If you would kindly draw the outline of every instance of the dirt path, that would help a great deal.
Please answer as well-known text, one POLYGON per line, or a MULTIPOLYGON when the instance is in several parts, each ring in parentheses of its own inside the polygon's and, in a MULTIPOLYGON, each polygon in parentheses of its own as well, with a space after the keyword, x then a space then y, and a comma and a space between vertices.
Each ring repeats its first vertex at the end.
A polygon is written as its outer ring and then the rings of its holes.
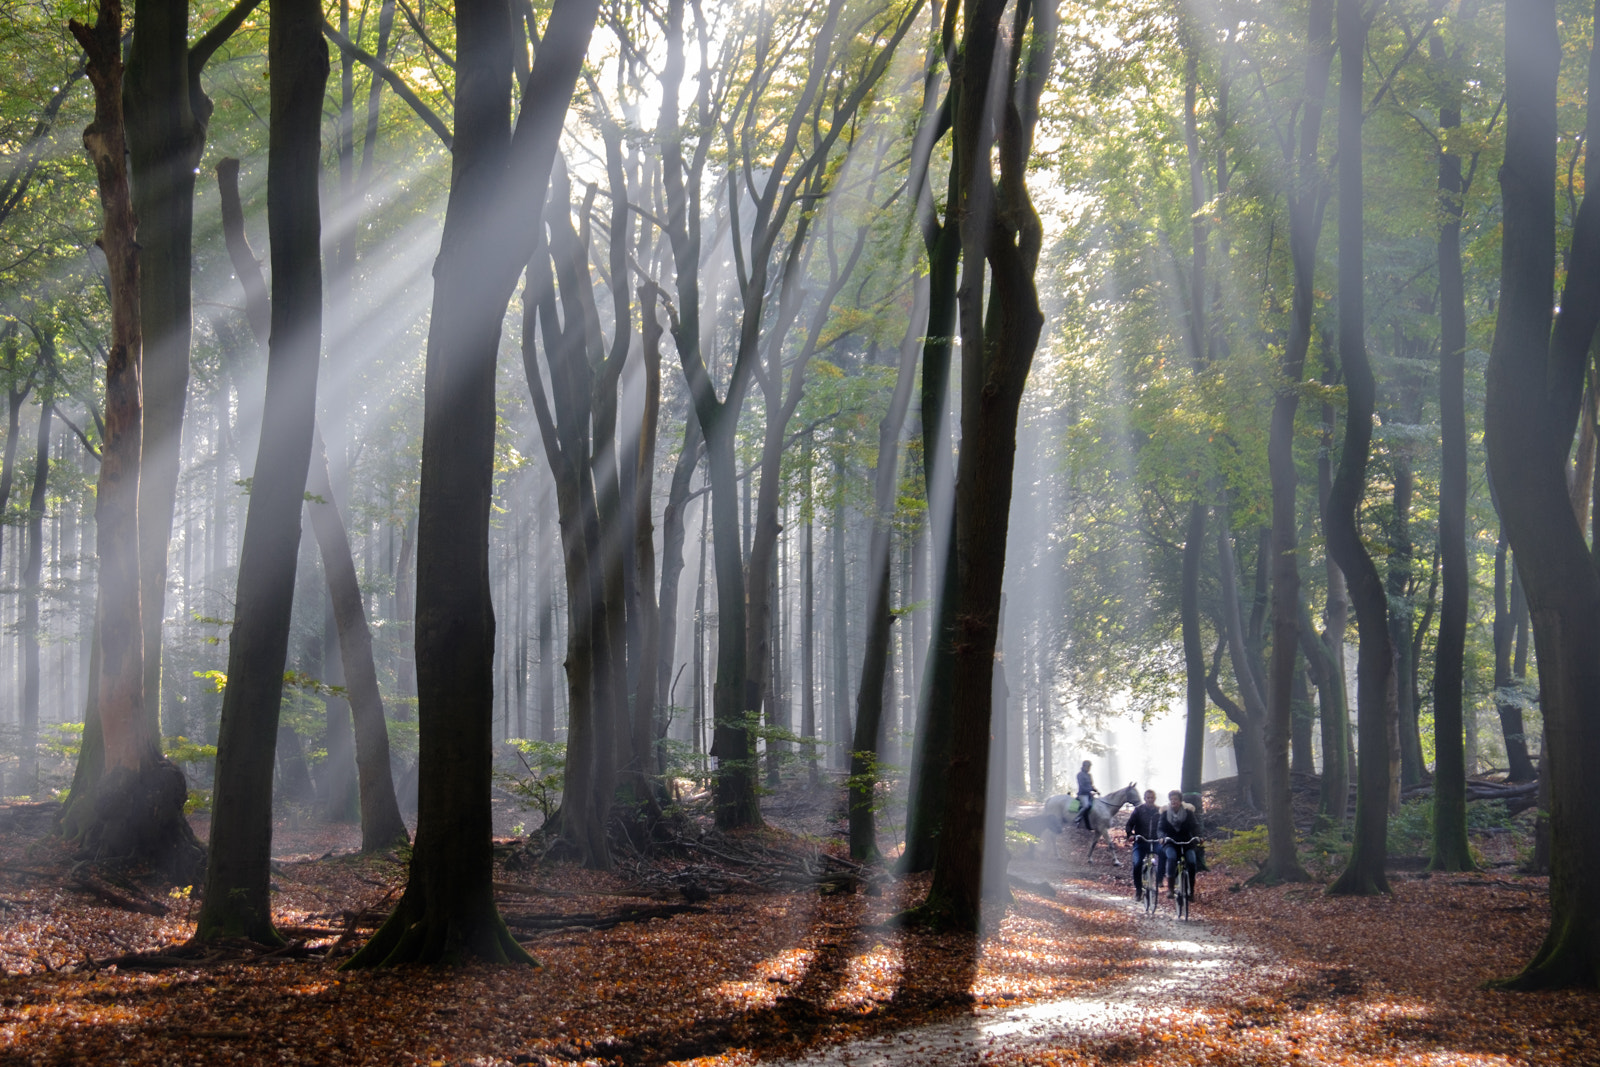
MULTIPOLYGON (((1013 877, 1036 883, 1048 881, 1056 892, 1058 902, 1083 913, 1113 911, 1121 913, 1138 943, 1132 963, 1136 976, 1098 986, 1094 993, 1015 1007, 980 1009, 960 1018, 821 1049, 799 1058, 760 1062, 797 1067, 907 1067, 978 1064, 1050 1050, 1069 1052, 1077 1046, 1160 1027, 1163 1018, 1181 1012, 1189 1023, 1205 1016, 1225 995, 1236 996, 1244 988, 1273 983, 1273 961, 1267 953, 1206 923, 1203 900, 1196 902, 1192 921, 1179 922, 1168 907, 1149 917, 1132 898, 1127 865, 1114 869, 1098 854, 1092 867, 1081 863, 1083 847, 1074 839, 1063 843, 1055 858, 1024 860, 1011 863, 1013 877)), ((1223 890, 1214 881, 1212 892, 1223 890)))

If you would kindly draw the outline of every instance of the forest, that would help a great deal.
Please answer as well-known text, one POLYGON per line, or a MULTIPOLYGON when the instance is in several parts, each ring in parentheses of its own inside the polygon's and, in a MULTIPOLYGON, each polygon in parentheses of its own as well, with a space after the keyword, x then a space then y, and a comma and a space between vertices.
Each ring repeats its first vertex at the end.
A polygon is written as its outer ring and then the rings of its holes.
POLYGON ((1600 216, 1599 0, 193 0, 0 0, 0 389, 0 1062, 613 1063, 1192 1063, 1600 1063, 1600 868, 1586 767, 1600 766, 1600 216), (1178 849, 1147 911, 1129 814, 1148 790, 1204 828, 1192 918, 1178 849))

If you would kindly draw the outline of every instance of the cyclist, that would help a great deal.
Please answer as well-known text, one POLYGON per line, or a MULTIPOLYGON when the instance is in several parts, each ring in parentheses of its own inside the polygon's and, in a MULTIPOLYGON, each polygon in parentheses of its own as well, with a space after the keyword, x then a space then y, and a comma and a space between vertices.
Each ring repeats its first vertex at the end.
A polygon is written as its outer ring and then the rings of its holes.
POLYGON ((1181 791, 1175 790, 1169 792, 1169 804, 1161 810, 1156 835, 1163 845, 1158 856, 1158 884, 1164 877, 1170 898, 1174 890, 1177 873, 1179 842, 1187 842, 1183 849, 1183 859, 1190 873, 1192 886, 1197 863, 1195 848, 1200 835, 1200 823, 1194 809, 1184 802, 1181 791))
MULTIPOLYGON (((1146 856, 1152 852, 1158 839, 1157 832, 1162 809, 1156 804, 1157 795, 1153 789, 1147 789, 1144 794, 1144 803, 1134 809, 1125 827, 1125 834, 1133 843, 1133 855, 1132 862, 1135 899, 1141 899, 1144 887, 1142 865, 1146 856)), ((1158 887, 1150 886, 1152 892, 1158 887)))

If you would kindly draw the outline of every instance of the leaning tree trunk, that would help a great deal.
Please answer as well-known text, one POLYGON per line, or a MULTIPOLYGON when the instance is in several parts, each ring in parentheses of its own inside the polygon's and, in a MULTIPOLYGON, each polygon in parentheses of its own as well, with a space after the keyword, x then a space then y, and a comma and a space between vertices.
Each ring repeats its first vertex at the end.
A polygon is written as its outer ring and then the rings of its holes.
MULTIPOLYGON (((394 792, 386 722, 365 608, 346 529, 333 492, 321 434, 315 429, 312 457, 308 472, 308 512, 323 560, 354 725, 359 798, 364 851, 375 851, 410 840, 394 792)), ((224 237, 234 271, 245 293, 246 318, 259 346, 269 344, 272 305, 266 282, 245 234, 238 185, 238 159, 223 159, 217 165, 224 237)))
POLYGON ((393 783, 385 711, 379 687, 365 607, 347 534, 329 476, 326 454, 320 434, 316 431, 307 482, 310 497, 307 509, 322 558, 336 626, 354 730, 363 852, 375 852, 410 840, 398 806, 393 783))
MULTIPOLYGON (((181 770, 160 754, 158 738, 144 709, 144 664, 139 565, 138 504, 142 416, 139 381, 142 341, 139 296, 139 248, 129 186, 122 106, 122 10, 119 0, 101 0, 93 28, 71 21, 69 27, 89 57, 88 70, 95 97, 95 117, 84 133, 84 142, 95 168, 103 218, 100 246, 106 257, 111 303, 111 337, 107 352, 104 430, 96 498, 97 552, 100 560, 96 628, 101 656, 96 702, 103 743, 98 752, 105 768, 98 780, 75 790, 62 817, 89 852, 102 857, 126 857, 152 863, 179 881, 194 881, 204 857, 183 815, 187 786, 181 770)), ((95 750, 86 740, 84 760, 95 750)))
MULTIPOLYGON (((1435 737, 1434 826, 1430 870, 1460 871, 1474 869, 1466 832, 1466 756, 1464 730, 1464 675, 1470 575, 1466 533, 1467 485, 1467 433, 1465 409, 1465 358, 1467 343, 1463 270, 1460 243, 1464 189, 1460 157, 1448 149, 1448 139, 1440 149, 1438 186, 1444 218, 1438 245, 1441 355, 1439 388, 1442 448, 1439 499, 1438 535, 1442 572, 1442 596, 1435 654, 1434 693, 1435 737)), ((1440 128, 1447 134, 1461 125, 1461 80, 1456 71, 1460 50, 1446 62, 1442 40, 1436 33, 1430 43, 1435 62, 1441 64, 1445 98, 1440 110, 1440 128)))
POLYGON ((867 639, 864 651, 849 775, 849 841, 852 858, 861 861, 878 859, 874 805, 879 772, 878 763, 892 622, 891 597, 891 553, 898 480, 899 441, 915 379, 920 325, 925 319, 926 286, 918 285, 913 303, 908 334, 902 345, 895 389, 879 427, 877 458, 874 476, 874 511, 869 555, 867 639))
POLYGON ((1365 489, 1376 389, 1364 338, 1362 174, 1362 79, 1366 32, 1360 0, 1337 0, 1341 70, 1339 141, 1339 350, 1348 396, 1345 436, 1329 503, 1327 548, 1348 578, 1359 631, 1357 705, 1360 760, 1354 846, 1349 864, 1329 892, 1340 894, 1373 894, 1389 890, 1384 872, 1389 789, 1389 706, 1395 698, 1396 679, 1393 648, 1389 637, 1387 594, 1377 568, 1361 540, 1356 514, 1365 489))
POLYGON ((313 432, 322 325, 322 281, 319 204, 321 109, 329 68, 319 6, 309 0, 271 0, 269 59, 273 69, 268 168, 268 226, 272 267, 271 328, 261 434, 240 556, 239 579, 219 733, 210 865, 195 938, 204 942, 242 936, 268 945, 280 942, 271 921, 270 878, 272 770, 288 645, 303 500, 313 432))
MULTIPOLYGON (((1526 589, 1535 640, 1545 727, 1541 780, 1549 778, 1551 839, 1550 926, 1544 942, 1526 968, 1507 985, 1522 989, 1600 985, 1600 913, 1587 898, 1600 879, 1600 853, 1592 845, 1592 790, 1586 778, 1600 761, 1600 579, 1568 499, 1566 475, 1589 347, 1593 341, 1600 305, 1587 297, 1600 283, 1600 198, 1586 194, 1574 224, 1559 315, 1551 329, 1555 225, 1557 81, 1561 57, 1555 0, 1525 0, 1505 17, 1507 122, 1505 163, 1500 172, 1504 210, 1501 296, 1487 376, 1486 446, 1503 522, 1526 589)), ((1598 56, 1592 58, 1588 140, 1600 134, 1600 116, 1594 108, 1598 56)), ((1591 152, 1584 176, 1592 182, 1600 173, 1600 163, 1591 152)))

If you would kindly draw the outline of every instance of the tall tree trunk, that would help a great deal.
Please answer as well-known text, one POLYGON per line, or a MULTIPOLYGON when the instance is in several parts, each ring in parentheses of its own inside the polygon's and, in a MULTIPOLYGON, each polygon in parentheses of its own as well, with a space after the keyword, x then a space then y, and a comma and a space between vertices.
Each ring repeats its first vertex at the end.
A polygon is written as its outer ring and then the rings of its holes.
POLYGON ((891 567, 893 524, 899 481, 898 475, 899 441, 914 384, 921 326, 926 320, 926 286, 917 285, 907 335, 902 344, 895 388, 879 427, 874 483, 874 507, 868 563, 867 631, 858 696, 854 738, 851 749, 849 783, 849 839, 852 858, 865 861, 878 859, 874 805, 879 772, 878 763, 893 618, 891 607, 891 567))
POLYGON ((1509 780, 1513 782, 1533 781, 1538 773, 1529 754, 1521 698, 1512 694, 1519 681, 1513 670, 1513 649, 1517 638, 1519 609, 1522 601, 1521 589, 1509 561, 1509 544, 1503 522, 1495 556, 1495 609, 1492 627, 1494 652, 1494 683, 1497 696, 1497 707, 1508 759, 1509 780))
MULTIPOLYGON (((652 285, 640 288, 644 382, 644 399, 635 465, 633 515, 634 525, 634 602, 629 615, 638 619, 639 643, 637 655, 639 666, 633 704, 633 739, 634 769, 645 776, 655 772, 661 690, 657 688, 661 623, 657 598, 652 497, 660 401, 661 328, 656 312, 657 291, 652 285)), ((679 546, 681 567, 681 531, 679 546)))
POLYGON ((10 793, 33 796, 37 791, 37 754, 40 689, 40 656, 39 621, 43 551, 43 521, 49 472, 50 431, 54 418, 53 397, 46 392, 41 400, 36 438, 35 469, 26 525, 27 543, 22 575, 22 616, 20 624, 23 658, 22 698, 19 719, 19 778, 10 788, 10 793))
POLYGON ((355 758, 357 763, 363 852, 375 852, 410 840, 398 806, 392 778, 388 734, 364 604, 347 535, 329 475, 325 449, 319 434, 315 436, 306 489, 314 499, 306 505, 322 559, 338 636, 354 730, 355 758))
POLYGON ((1467 499, 1467 433, 1465 409, 1465 356, 1468 343, 1460 236, 1465 192, 1460 157, 1448 149, 1448 137, 1461 126, 1460 47, 1447 59, 1443 39, 1436 33, 1429 42, 1433 61, 1441 69, 1444 100, 1440 108, 1440 127, 1445 139, 1439 153, 1438 187, 1444 218, 1438 244, 1441 358, 1439 376, 1441 447, 1438 536, 1443 581, 1439 628, 1435 651, 1434 692, 1435 740, 1434 825, 1430 869, 1449 872, 1474 869, 1466 832, 1464 705, 1465 649, 1470 578, 1466 526, 1467 499))
POLYGON ((346 967, 407 963, 449 963, 472 957, 498 961, 528 960, 499 917, 493 900, 490 804, 494 623, 488 576, 488 537, 493 484, 495 369, 503 319, 519 275, 542 245, 540 217, 563 123, 596 18, 598 0, 557 0, 521 98, 525 102, 514 132, 509 111, 513 77, 511 9, 506 0, 459 0, 456 9, 458 87, 451 195, 438 259, 428 345, 418 534, 417 653, 421 758, 417 834, 406 892, 385 924, 346 967))
POLYGON ((139 296, 145 342, 141 361, 142 441, 139 498, 145 709, 158 736, 161 699, 162 621, 190 359, 193 206, 197 168, 204 150, 212 104, 200 87, 201 72, 211 55, 257 6, 260 0, 243 0, 191 48, 188 39, 189 6, 160 0, 134 0, 134 32, 128 54, 124 100, 134 214, 138 221, 141 259, 139 296))
MULTIPOLYGON (((1319 641, 1324 654, 1326 684, 1319 691, 1319 715, 1323 761, 1319 799, 1319 816, 1341 826, 1348 816, 1351 766, 1350 761, 1349 710, 1344 653, 1349 611, 1348 595, 1344 575, 1330 552, 1324 552, 1324 565, 1327 591, 1324 628, 1319 641)), ((1332 403, 1324 402, 1322 409, 1322 443, 1318 458, 1318 507, 1325 539, 1328 526, 1328 501, 1331 496, 1333 435, 1336 413, 1332 403)), ((1333 376, 1325 373, 1325 383, 1333 376)))
POLYGON ((1224 641, 1239 690, 1241 707, 1212 697, 1238 727, 1233 741, 1238 771, 1240 801, 1259 810, 1267 804, 1264 783, 1264 726, 1269 713, 1264 699, 1260 692, 1244 633, 1229 509, 1219 504, 1217 526, 1219 581, 1222 602, 1224 641))
POLYGON ((1198 498, 1191 503, 1184 545, 1180 612, 1185 665, 1186 691, 1186 714, 1180 787, 1185 793, 1199 791, 1201 785, 1206 728, 1205 721, 1207 704, 1205 655, 1200 632, 1199 585, 1204 548, 1208 507, 1198 498))
POLYGON ((193 881, 204 859, 181 810, 188 790, 181 770, 162 757, 154 727, 144 708, 144 659, 140 588, 138 508, 142 416, 139 385, 142 343, 139 292, 140 252, 129 184, 123 116, 122 9, 119 0, 100 0, 93 28, 72 20, 68 26, 89 57, 88 71, 95 98, 94 118, 82 137, 96 171, 103 223, 99 244, 106 257, 111 305, 111 335, 107 353, 104 428, 95 509, 99 574, 96 626, 100 653, 91 722, 99 724, 100 744, 87 731, 77 779, 101 760, 102 775, 76 781, 62 822, 88 851, 106 857, 129 857, 150 863, 181 882, 193 881))
MULTIPOLYGON (((338 643, 339 662, 350 697, 349 705, 353 723, 357 794, 365 852, 377 851, 409 839, 394 791, 385 714, 379 688, 365 606, 346 529, 334 495, 324 443, 314 424, 311 457, 307 475, 308 511, 321 556, 338 643)), ((246 316, 259 346, 269 344, 271 301, 263 274, 246 238, 237 181, 238 160, 224 159, 217 164, 225 243, 236 275, 245 293, 246 316)), ((409 584, 406 580, 412 538, 408 527, 396 576, 397 613, 403 621, 409 614, 409 584)))
MULTIPOLYGON (((686 411, 684 440, 670 481, 666 506, 663 513, 659 608, 659 654, 657 662, 657 700, 675 704, 673 671, 677 644, 678 607, 686 538, 685 515, 690 489, 702 450, 703 443, 691 406, 686 411)), ((664 738, 668 722, 664 716, 657 724, 657 739, 664 738)), ((658 773, 664 770, 664 751, 655 763, 658 773)))
MULTIPOLYGON (((1505 211, 1500 302, 1487 376, 1486 446, 1503 522, 1526 590, 1537 652, 1545 736, 1541 773, 1550 783, 1551 865, 1551 924, 1542 947, 1510 986, 1521 989, 1600 985, 1600 915, 1585 896, 1600 879, 1600 855, 1588 845, 1591 797, 1586 775, 1600 760, 1600 580, 1567 495, 1567 461, 1578 416, 1584 373, 1600 307, 1586 296, 1600 283, 1600 198, 1585 195, 1573 228, 1561 309, 1552 329, 1557 123, 1557 78, 1561 57, 1554 0, 1527 0, 1506 9, 1506 161, 1500 172, 1505 211)), ((1600 135, 1600 112, 1591 103, 1600 95, 1600 56, 1591 56, 1587 142, 1600 135)), ((1600 160, 1592 151, 1585 162, 1587 189, 1600 179, 1600 160)))
POLYGON ((809 785, 815 790, 820 779, 816 739, 818 731, 815 692, 815 605, 814 541, 815 509, 813 488, 816 475, 814 467, 812 434, 808 432, 804 441, 801 464, 806 477, 802 505, 804 526, 802 531, 801 552, 801 734, 808 739, 806 750, 809 785))
POLYGON ((270 901, 272 762, 287 654, 303 501, 313 433, 322 323, 322 276, 319 211, 320 121, 330 62, 321 35, 320 6, 307 0, 271 0, 269 59, 273 69, 268 174, 268 226, 272 266, 271 329, 261 435, 240 556, 239 579, 219 733, 210 865, 195 938, 203 942, 240 936, 271 945, 280 942, 272 924, 270 901))
POLYGON ((1298 653, 1299 556, 1297 530, 1297 473, 1294 454, 1295 420, 1312 325, 1316 247, 1321 226, 1323 195, 1318 173, 1317 150, 1330 68, 1333 42, 1333 0, 1311 0, 1308 17, 1305 113, 1301 120, 1297 183, 1291 199, 1290 241, 1294 275, 1290 335, 1280 362, 1281 373, 1271 414, 1268 459, 1272 496, 1271 575, 1272 654, 1266 703, 1263 775, 1270 855, 1257 877, 1267 882, 1303 880, 1306 876, 1298 861, 1288 770, 1288 750, 1292 711, 1292 684, 1298 653))
POLYGON ((1389 705, 1395 698, 1396 676, 1393 650, 1389 635, 1387 593, 1374 563, 1361 540, 1356 513, 1365 490, 1376 389, 1365 342, 1362 189, 1362 83, 1366 30, 1360 0, 1338 0, 1338 30, 1341 67, 1339 140, 1339 355, 1347 388, 1348 403, 1344 441, 1328 507, 1328 549, 1349 581, 1359 629, 1357 704, 1360 761, 1354 846, 1349 864, 1329 892, 1340 894, 1373 894, 1389 890, 1384 872, 1390 771, 1389 705))
POLYGON ((851 756, 848 746, 853 735, 852 718, 849 707, 850 677, 848 626, 849 582, 845 539, 845 468, 841 446, 835 442, 832 466, 833 482, 830 516, 830 571, 832 586, 830 623, 832 638, 833 683, 831 697, 834 709, 834 766, 842 771, 849 767, 851 756))
MULTIPOLYGON (((1014 5, 1009 39, 1001 27, 1007 5, 1000 0, 964 0, 962 58, 952 74, 952 163, 959 176, 959 198, 946 209, 959 221, 964 280, 959 296, 962 345, 962 444, 955 476, 959 608, 952 695, 955 709, 945 810, 926 914, 944 924, 969 931, 978 928, 986 872, 1003 863, 1005 841, 990 836, 989 765, 993 681, 1020 402, 1043 324, 1034 276, 1043 234, 1025 181, 1040 93, 1052 59, 1057 15, 1047 2, 1037 7, 1025 0, 1014 5), (998 155, 998 178, 990 161, 998 155)), ((1003 881, 991 890, 1006 893, 1003 881)))
POLYGON ((1414 672, 1416 651, 1413 647, 1413 630, 1416 607, 1412 593, 1414 578, 1413 546, 1410 530, 1412 500, 1416 480, 1411 457, 1405 444, 1397 444, 1392 449, 1392 511, 1388 530, 1389 556, 1387 563, 1386 588, 1390 606, 1389 621, 1391 643, 1395 650, 1397 686, 1396 721, 1391 735, 1399 743, 1391 752, 1391 762, 1398 761, 1398 773, 1391 788, 1394 800, 1398 801, 1398 790, 1420 785, 1426 779, 1412 677, 1414 672))

